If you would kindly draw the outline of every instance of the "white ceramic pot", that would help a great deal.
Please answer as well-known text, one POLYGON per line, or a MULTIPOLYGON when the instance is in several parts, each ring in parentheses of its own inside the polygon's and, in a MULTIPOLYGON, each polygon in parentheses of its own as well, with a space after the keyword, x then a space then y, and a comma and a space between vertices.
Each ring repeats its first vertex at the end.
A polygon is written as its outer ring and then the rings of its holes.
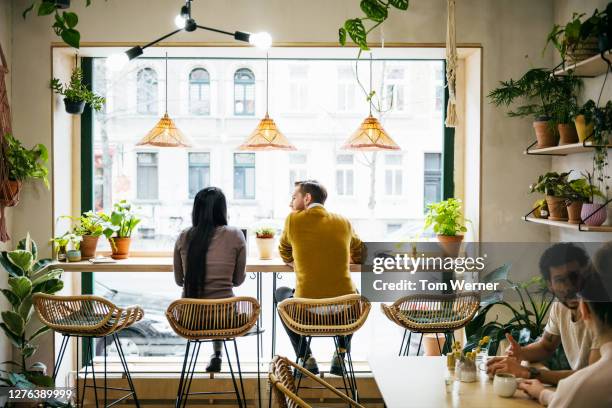
POLYGON ((256 241, 258 249, 260 259, 265 260, 272 259, 272 255, 274 251, 275 240, 272 236, 272 238, 256 238, 256 241))
POLYGON ((501 397, 508 398, 513 396, 517 388, 517 381, 515 376, 511 374, 505 373, 499 373, 494 376, 493 385, 494 393, 501 397))

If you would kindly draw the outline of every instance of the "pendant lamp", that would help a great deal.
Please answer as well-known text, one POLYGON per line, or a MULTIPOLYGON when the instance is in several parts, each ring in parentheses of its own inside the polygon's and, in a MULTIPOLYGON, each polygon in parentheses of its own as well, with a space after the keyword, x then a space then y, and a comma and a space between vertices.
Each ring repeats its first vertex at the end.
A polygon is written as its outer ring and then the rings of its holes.
POLYGON ((291 151, 296 149, 281 132, 272 118, 270 118, 268 113, 269 103, 269 61, 267 53, 266 56, 266 114, 255 129, 243 144, 237 148, 241 151, 263 151, 284 150, 291 151))
POLYGON ((159 121, 154 128, 150 130, 148 134, 137 143, 137 146, 170 147, 191 147, 192 145, 188 138, 177 128, 174 121, 168 116, 168 56, 166 52, 165 69, 165 114, 159 121))
MULTIPOLYGON (((384 129, 379 121, 372 114, 372 102, 370 98, 369 103, 369 116, 364 120, 360 126, 348 139, 341 148, 347 150, 370 151, 400 150, 400 148, 384 129)), ((372 93, 372 57, 370 54, 370 96, 372 93)))

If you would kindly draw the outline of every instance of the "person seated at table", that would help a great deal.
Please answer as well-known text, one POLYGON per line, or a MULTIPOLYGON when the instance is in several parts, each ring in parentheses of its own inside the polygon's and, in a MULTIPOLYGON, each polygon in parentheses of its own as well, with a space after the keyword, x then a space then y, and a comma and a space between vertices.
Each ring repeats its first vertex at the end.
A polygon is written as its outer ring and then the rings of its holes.
POLYGON ((586 326, 596 333, 600 342, 600 348, 601 358, 593 364, 576 372, 570 376, 560 381, 555 391, 548 389, 538 380, 525 380, 519 384, 519 388, 525 391, 543 405, 555 408, 563 407, 568 408, 607 408, 612 407, 612 294, 612 244, 607 242, 595 255, 593 272, 586 282, 580 293, 579 311, 586 326))
MULTIPOLYGON (((290 204, 292 211, 286 219, 279 245, 279 253, 284 262, 294 268, 297 288, 279 287, 274 295, 277 303, 294 296, 302 298, 321 299, 356 293, 356 288, 350 276, 350 262, 360 263, 362 243, 355 233, 350 223, 345 217, 327 211, 324 206, 327 196, 327 192, 324 186, 315 180, 297 181, 290 204)), ((285 326, 286 330, 296 354, 300 359, 305 355, 304 367, 315 374, 319 372, 316 361, 307 345, 303 344, 300 350, 300 336, 285 326)), ((340 355, 334 353, 330 373, 342 376, 342 366, 346 351, 350 345, 350 335, 339 339, 340 355)))
MULTIPOLYGON (((192 226, 181 232, 176 242, 174 250, 174 274, 177 285, 183 286, 183 298, 216 299, 234 297, 233 288, 242 284, 245 280, 246 254, 246 243, 244 235, 240 229, 228 225, 227 218, 227 208, 225 194, 217 187, 208 187, 199 191, 195 197, 192 212, 192 226)), ((206 372, 221 372, 221 354, 223 345, 222 341, 214 341, 213 346, 213 353, 206 368, 206 372)))
POLYGON ((543 253, 539 262, 540 272, 550 290, 556 298, 550 309, 548 321, 541 339, 531 344, 521 347, 511 334, 505 334, 510 344, 506 351, 507 356, 491 358, 487 363, 487 373, 492 374, 500 372, 510 373, 522 378, 536 379, 549 384, 555 384, 575 371, 595 362, 599 357, 599 345, 596 337, 579 316, 577 293, 581 279, 588 264, 588 256, 583 249, 571 243, 560 243, 552 246, 543 253), (549 359, 561 344, 572 370, 543 370, 533 367, 523 367, 520 361, 541 362, 549 359))

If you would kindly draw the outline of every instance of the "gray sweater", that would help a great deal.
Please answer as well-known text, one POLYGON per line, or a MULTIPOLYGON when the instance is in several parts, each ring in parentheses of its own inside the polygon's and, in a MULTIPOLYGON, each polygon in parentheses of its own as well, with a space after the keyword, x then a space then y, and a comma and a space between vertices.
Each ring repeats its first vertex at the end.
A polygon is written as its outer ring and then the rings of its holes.
MULTIPOLYGON (((232 288, 240 285, 245 281, 246 251, 246 242, 242 231, 236 227, 226 226, 221 226, 216 229, 207 253, 207 264, 203 286, 199 289, 196 297, 212 299, 234 297, 232 288)), ((188 228, 180 234, 176 242, 174 250, 174 274, 177 285, 184 286, 185 274, 187 267, 188 248, 189 244, 187 237, 188 228)), ((183 298, 186 295, 183 289, 183 298)))

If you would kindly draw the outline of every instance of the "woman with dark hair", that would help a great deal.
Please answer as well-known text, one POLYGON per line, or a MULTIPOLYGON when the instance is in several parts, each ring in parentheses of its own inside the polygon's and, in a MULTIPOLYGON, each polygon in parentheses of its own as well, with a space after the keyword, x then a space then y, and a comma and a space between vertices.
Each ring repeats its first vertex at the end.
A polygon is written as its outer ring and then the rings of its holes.
POLYGON ((580 299, 579 310, 585 325, 599 337, 601 358, 596 362, 580 370, 560 381, 555 391, 545 388, 539 380, 524 380, 518 386, 542 404, 554 408, 581 408, 585 407, 594 408, 607 408, 612 407, 612 387, 610 387, 612 375, 612 293, 610 292, 612 280, 612 242, 603 245, 594 256, 593 263, 590 273, 586 277, 579 294, 580 299))
MULTIPOLYGON (((181 233, 176 242, 174 250, 174 274, 177 285, 183 286, 183 298, 215 299, 233 297, 234 295, 232 288, 241 285, 245 279, 246 253, 246 243, 245 238, 241 230, 227 225, 227 207, 225 195, 218 187, 207 187, 198 192, 194 200, 192 215, 192 226, 181 233)), ((214 341, 213 346, 214 352, 206 369, 209 372, 221 372, 221 359, 222 343, 214 341)))

